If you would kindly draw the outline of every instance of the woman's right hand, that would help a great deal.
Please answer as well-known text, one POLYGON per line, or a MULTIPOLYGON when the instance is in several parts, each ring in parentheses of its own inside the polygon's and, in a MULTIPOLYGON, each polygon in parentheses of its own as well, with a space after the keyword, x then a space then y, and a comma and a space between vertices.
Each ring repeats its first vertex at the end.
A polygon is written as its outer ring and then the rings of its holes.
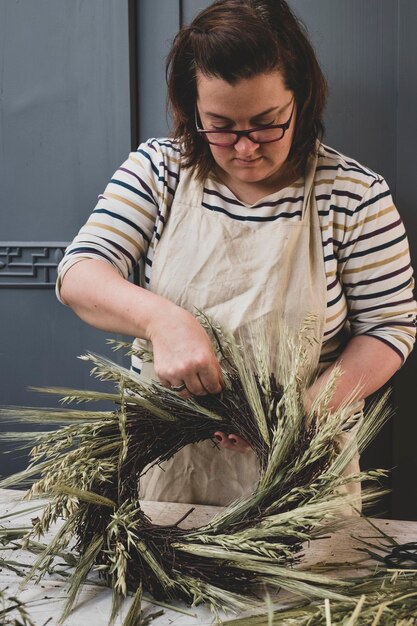
POLYGON ((97 259, 85 259, 72 266, 67 272, 61 286, 61 297, 84 321, 95 327, 112 332, 148 339, 153 343, 155 373, 163 384, 170 387, 185 384, 187 388, 180 396, 203 395, 210 393, 219 393, 223 387, 223 380, 220 366, 207 333, 193 315, 165 298, 135 285, 121 277, 113 267, 97 259))
POLYGON ((171 302, 162 307, 152 318, 148 327, 147 335, 153 346, 154 364, 155 374, 163 385, 169 387, 177 387, 185 384, 187 388, 178 393, 182 397, 186 398, 194 395, 199 396, 211 393, 220 393, 224 385, 220 365, 214 351, 208 335, 196 318, 187 311, 171 302))

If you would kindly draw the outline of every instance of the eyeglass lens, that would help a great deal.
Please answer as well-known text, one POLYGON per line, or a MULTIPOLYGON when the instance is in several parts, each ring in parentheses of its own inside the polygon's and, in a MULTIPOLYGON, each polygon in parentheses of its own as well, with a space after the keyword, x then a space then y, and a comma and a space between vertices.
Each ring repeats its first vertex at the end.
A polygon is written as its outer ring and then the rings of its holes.
MULTIPOLYGON (((270 142, 280 140, 283 136, 285 132, 283 128, 261 128, 244 134, 256 143, 270 142)), ((235 144, 239 138, 240 134, 230 131, 225 131, 221 133, 209 131, 205 133, 205 137, 208 142, 213 144, 226 146, 235 144)))

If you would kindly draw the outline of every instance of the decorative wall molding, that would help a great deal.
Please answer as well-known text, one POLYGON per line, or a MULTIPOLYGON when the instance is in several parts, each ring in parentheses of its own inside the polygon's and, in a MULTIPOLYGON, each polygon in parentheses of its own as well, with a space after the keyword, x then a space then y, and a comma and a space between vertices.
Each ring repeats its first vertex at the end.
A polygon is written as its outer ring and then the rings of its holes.
POLYGON ((0 242, 0 288, 54 288, 57 274, 57 267, 63 256, 65 249, 69 244, 65 242, 39 242, 0 242))

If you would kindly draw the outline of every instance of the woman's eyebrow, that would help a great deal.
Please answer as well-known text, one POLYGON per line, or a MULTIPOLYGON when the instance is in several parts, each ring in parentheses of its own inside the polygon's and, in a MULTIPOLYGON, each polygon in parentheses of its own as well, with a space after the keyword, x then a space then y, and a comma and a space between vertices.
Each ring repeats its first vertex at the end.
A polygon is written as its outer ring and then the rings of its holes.
MULTIPOLYGON (((284 108, 288 105, 283 106, 285 107, 274 106, 276 107, 271 107, 257 114, 250 119, 256 119, 263 116, 275 111, 278 113, 279 110, 284 108)), ((235 121, 225 116, 212 112, 206 112, 205 115, 212 118, 217 119, 224 121, 227 121, 231 122, 235 121)))

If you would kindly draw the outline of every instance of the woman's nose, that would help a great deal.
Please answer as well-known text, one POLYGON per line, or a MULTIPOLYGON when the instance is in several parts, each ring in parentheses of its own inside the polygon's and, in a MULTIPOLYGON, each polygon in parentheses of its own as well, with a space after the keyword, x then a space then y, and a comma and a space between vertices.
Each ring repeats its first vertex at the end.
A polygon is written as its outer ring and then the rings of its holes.
POLYGON ((241 136, 238 140, 234 147, 237 152, 242 155, 248 155, 254 152, 258 149, 259 145, 248 138, 249 137, 241 136))

